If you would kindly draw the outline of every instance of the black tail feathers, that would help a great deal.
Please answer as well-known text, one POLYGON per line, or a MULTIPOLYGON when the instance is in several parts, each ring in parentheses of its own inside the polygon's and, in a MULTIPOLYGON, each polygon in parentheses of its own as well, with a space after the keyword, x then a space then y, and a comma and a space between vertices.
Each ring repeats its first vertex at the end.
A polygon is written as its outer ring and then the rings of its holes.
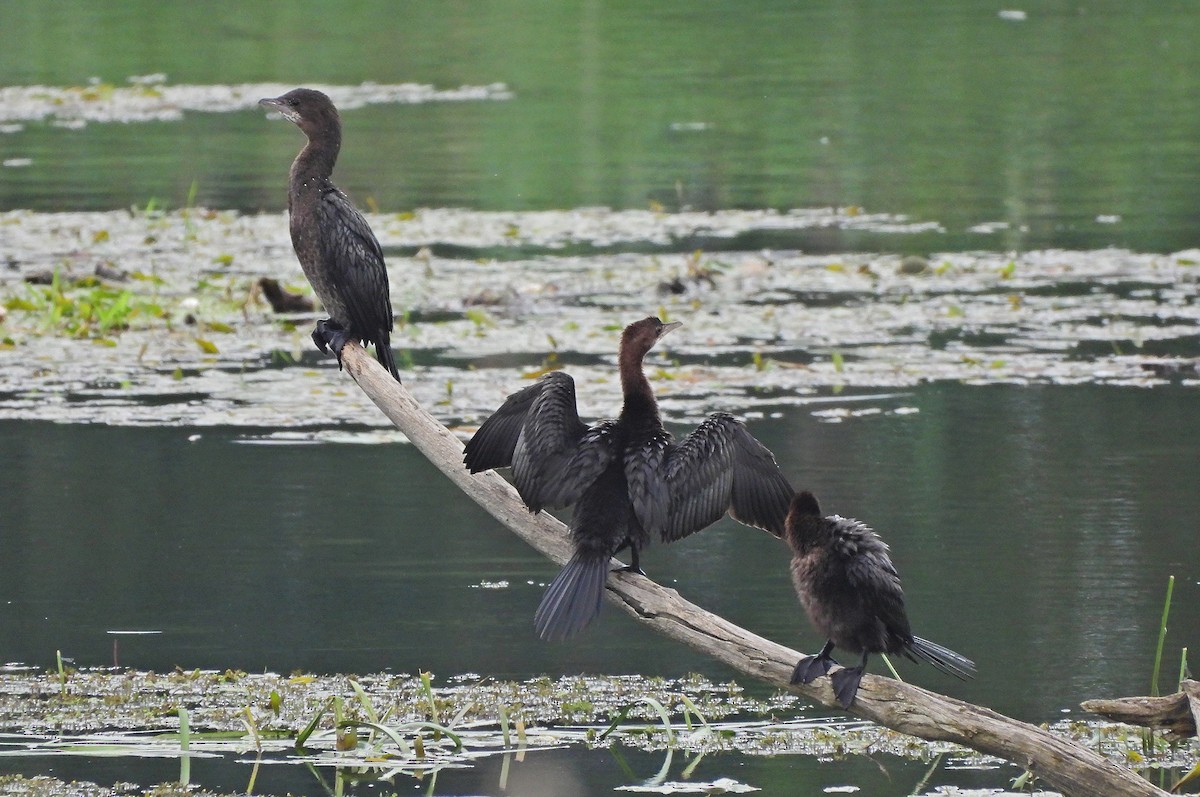
POLYGON ((575 635, 590 623, 600 612, 609 566, 609 557, 606 553, 599 556, 589 551, 579 551, 567 563, 547 589, 535 614, 535 628, 540 638, 550 641, 558 641, 575 635))
POLYGON ((377 342, 375 345, 377 359, 391 374, 397 382, 401 382, 393 352, 388 342, 377 342))
POLYGON ((914 637, 910 649, 913 654, 943 672, 964 680, 972 678, 976 670, 974 662, 959 654, 942 646, 919 637, 914 637))

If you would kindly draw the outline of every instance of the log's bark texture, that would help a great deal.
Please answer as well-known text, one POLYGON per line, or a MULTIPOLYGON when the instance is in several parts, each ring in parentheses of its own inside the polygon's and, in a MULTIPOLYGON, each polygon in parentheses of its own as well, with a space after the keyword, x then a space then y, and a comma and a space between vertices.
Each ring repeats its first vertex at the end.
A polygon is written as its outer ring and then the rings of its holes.
POLYGON ((1158 697, 1139 696, 1113 699, 1100 699, 1085 701, 1082 705, 1083 709, 1115 721, 1164 730, 1182 737, 1196 736, 1200 717, 1200 681, 1186 680, 1180 684, 1181 691, 1170 695, 1158 697))
MULTIPOLYGON (((1071 741, 987 709, 892 679, 866 674, 849 713, 919 738, 956 743, 1006 760, 1028 770, 1069 797, 1167 795, 1140 776, 1071 741)), ((470 498, 542 554, 562 565, 573 551, 564 525, 546 513, 530 514, 511 485, 494 471, 471 475, 462 464, 462 443, 427 411, 371 357, 353 342, 343 349, 343 368, 407 438, 470 498)), ((681 598, 677 592, 640 575, 614 571, 607 582, 608 597, 641 622, 747 674, 831 707, 837 706, 827 677, 806 686, 792 686, 788 680, 801 653, 745 630, 681 598)), ((781 553, 781 568, 787 564, 781 553)))

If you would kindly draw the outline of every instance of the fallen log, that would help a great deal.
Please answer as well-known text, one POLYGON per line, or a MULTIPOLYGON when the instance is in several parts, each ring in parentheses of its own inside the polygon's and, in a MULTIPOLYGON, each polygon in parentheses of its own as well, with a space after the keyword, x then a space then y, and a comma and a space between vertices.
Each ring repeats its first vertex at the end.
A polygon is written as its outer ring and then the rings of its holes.
POLYGON ((1200 681, 1185 680, 1180 683, 1180 691, 1173 694, 1159 697, 1139 696, 1111 699, 1099 699, 1086 701, 1080 705, 1085 710, 1115 721, 1162 730, 1182 738, 1196 736, 1200 718, 1200 681))
MULTIPOLYGON (((1008 761, 1030 772, 1069 797, 1168 795, 1143 778, 1080 745, 994 711, 889 678, 865 674, 850 713, 891 729, 927 740, 953 742, 1008 761)), ((342 362, 348 374, 404 435, 441 471, 470 498, 543 555, 562 565, 573 552, 565 526, 547 513, 530 514, 511 485, 495 472, 470 474, 462 464, 462 443, 359 346, 351 342, 343 349, 342 362)), ((607 581, 608 598, 641 622, 751 676, 840 710, 826 677, 807 685, 790 685, 790 675, 801 653, 745 630, 683 599, 677 592, 640 575, 614 571, 607 581)))

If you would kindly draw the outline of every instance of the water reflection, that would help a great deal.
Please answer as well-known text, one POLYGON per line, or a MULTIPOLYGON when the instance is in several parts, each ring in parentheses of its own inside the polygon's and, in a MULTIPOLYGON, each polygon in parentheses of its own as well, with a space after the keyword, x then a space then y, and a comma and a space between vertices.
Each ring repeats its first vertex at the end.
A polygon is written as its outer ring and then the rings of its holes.
MULTIPOLYGON (((406 445, 238 445, 243 431, 208 429, 189 442, 190 430, 4 423, 0 554, 8 576, 0 588, 0 647, 6 659, 49 666, 57 648, 83 665, 112 661, 112 630, 161 630, 161 635, 120 638, 120 664, 145 668, 199 667, 357 672, 428 669, 441 674, 477 672, 501 678, 575 672, 733 675, 705 658, 644 631, 609 607, 595 626, 569 645, 542 644, 532 634, 532 612, 555 569, 503 530, 406 445)), ((924 386, 902 401, 921 412, 828 423, 798 412, 753 426, 790 474, 820 495, 826 509, 870 521, 888 540, 905 583, 915 631, 971 655, 981 666, 978 681, 962 685, 923 667, 900 665, 910 679, 1032 720, 1048 720, 1087 697, 1146 692, 1167 574, 1179 577, 1167 649, 1168 672, 1177 669, 1179 648, 1200 635, 1194 519, 1200 512, 1196 491, 1195 391, 1180 389, 962 387, 948 384, 924 386)), ((727 522, 680 545, 649 549, 647 571, 704 606, 769 637, 812 651, 820 642, 806 625, 789 585, 785 550, 771 537, 727 522)))

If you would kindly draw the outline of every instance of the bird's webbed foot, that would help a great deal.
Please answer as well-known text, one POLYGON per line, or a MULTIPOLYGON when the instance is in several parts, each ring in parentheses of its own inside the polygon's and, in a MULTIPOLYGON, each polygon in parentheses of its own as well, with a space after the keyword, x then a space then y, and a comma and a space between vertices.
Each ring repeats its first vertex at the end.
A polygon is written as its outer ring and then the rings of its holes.
POLYGON ((857 693, 863 673, 862 665, 854 667, 841 669, 831 676, 831 685, 838 703, 844 708, 848 709, 853 702, 857 693))
POLYGON ((814 655, 801 658, 793 671, 790 683, 795 684, 807 684, 827 674, 836 662, 827 655, 814 655))
POLYGON ((317 322, 312 334, 312 339, 317 348, 324 353, 334 353, 339 365, 339 371, 342 367, 342 351, 346 343, 352 338, 346 330, 339 324, 331 319, 325 319, 317 322))
POLYGON ((807 684, 827 674, 832 667, 837 663, 830 655, 834 645, 830 640, 818 654, 804 657, 797 663, 790 681, 793 684, 807 684))

